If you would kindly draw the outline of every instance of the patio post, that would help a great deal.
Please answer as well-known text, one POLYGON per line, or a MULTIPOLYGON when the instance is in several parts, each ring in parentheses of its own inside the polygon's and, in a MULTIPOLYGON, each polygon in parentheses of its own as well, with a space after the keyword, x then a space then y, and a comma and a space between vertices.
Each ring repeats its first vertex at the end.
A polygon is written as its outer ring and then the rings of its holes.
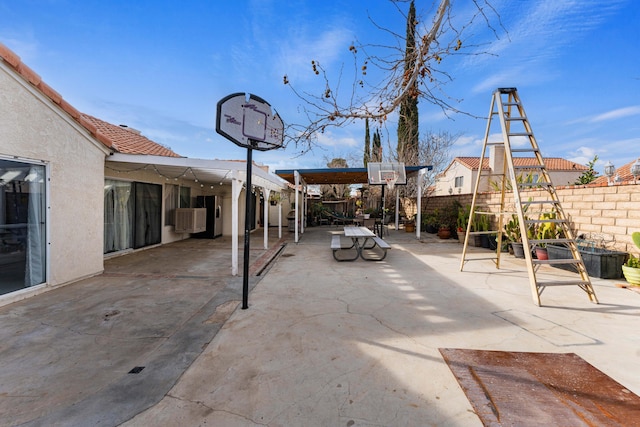
POLYGON ((264 249, 269 249, 268 242, 268 229, 269 225, 268 216, 269 202, 270 190, 266 188, 263 188, 264 208, 263 207, 264 213, 264 219, 263 223, 264 231, 264 249))
POLYGON ((294 171, 295 191, 295 222, 294 227, 295 233, 295 243, 298 243, 299 237, 299 226, 298 228, 299 222, 299 195, 300 175, 298 171, 294 171))
POLYGON ((282 202, 281 197, 278 203, 278 236, 280 240, 282 237, 282 202))
POLYGON ((422 192, 423 178, 426 171, 425 169, 420 169, 418 173, 417 186, 417 208, 416 231, 416 238, 420 240, 421 226, 421 206, 422 192))
POLYGON ((239 226, 239 222, 238 218, 239 212, 238 201, 243 185, 243 181, 240 179, 238 170, 233 170, 232 175, 232 248, 232 276, 237 276, 238 272, 238 240, 239 234, 238 230, 239 226))

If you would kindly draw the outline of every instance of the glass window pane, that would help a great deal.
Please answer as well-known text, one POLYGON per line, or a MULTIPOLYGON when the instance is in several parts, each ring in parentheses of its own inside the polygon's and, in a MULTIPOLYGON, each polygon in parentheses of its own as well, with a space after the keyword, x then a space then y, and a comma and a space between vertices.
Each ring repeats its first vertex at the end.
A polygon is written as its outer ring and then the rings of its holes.
POLYGON ((189 187, 180 187, 180 200, 179 207, 182 208, 190 208, 191 206, 191 188, 189 187))
POLYGON ((1 294, 44 283, 46 279, 46 187, 45 179, 46 173, 45 166, 10 160, 0 159, 0 290, 1 294))
POLYGON ((134 184, 135 194, 135 217, 134 240, 134 248, 139 248, 151 245, 161 243, 161 220, 162 198, 162 186, 160 185, 135 182, 134 184))
POLYGON ((165 216, 164 225, 167 226, 175 225, 175 210, 178 206, 179 198, 178 189, 180 188, 176 185, 170 184, 165 184, 165 196, 164 200, 165 206, 165 216))
POLYGON ((109 253, 128 249, 132 247, 133 235, 133 202, 131 197, 132 193, 132 183, 128 182, 106 179, 104 190, 104 253, 109 253))

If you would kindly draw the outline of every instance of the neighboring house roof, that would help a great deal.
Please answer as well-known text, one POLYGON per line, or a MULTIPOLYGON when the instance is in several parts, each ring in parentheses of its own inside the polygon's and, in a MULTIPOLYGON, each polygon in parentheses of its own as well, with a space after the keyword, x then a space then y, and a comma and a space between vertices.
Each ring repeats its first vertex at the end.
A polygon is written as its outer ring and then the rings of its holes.
MULTIPOLYGON (((633 182, 634 178, 631 172, 631 168, 637 159, 635 159, 630 162, 620 167, 615 170, 614 175, 611 179, 615 179, 616 175, 621 179, 617 182, 623 183, 624 182, 633 182)), ((608 177, 603 174, 589 184, 602 185, 608 185, 608 177)))
POLYGON ((127 154, 143 154, 173 157, 182 157, 170 149, 161 145, 142 136, 136 131, 110 124, 91 116, 81 113, 71 105, 57 92, 44 82, 38 74, 21 61, 20 57, 0 42, 0 59, 9 66, 18 74, 69 115, 105 146, 115 151, 127 154))
MULTIPOLYGON (((547 157, 543 158, 547 171, 583 171, 588 169, 588 167, 562 158, 547 157)), ((477 170, 480 163, 480 157, 456 157, 454 161, 458 160, 463 165, 472 170, 477 170)), ((514 166, 533 166, 538 164, 537 159, 533 157, 513 157, 514 166)), ((489 169, 489 158, 483 158, 483 169, 489 169)))
MULTIPOLYGON (((556 172, 563 171, 583 171, 588 170, 588 167, 562 158, 546 157, 548 158, 543 158, 547 171, 552 171, 556 172)), ((445 170, 436 177, 443 177, 456 162, 471 170, 478 170, 480 163, 480 157, 455 157, 445 170)), ((514 166, 520 166, 537 165, 537 159, 533 157, 513 157, 514 166)), ((489 158, 483 158, 482 170, 489 170, 489 158)))

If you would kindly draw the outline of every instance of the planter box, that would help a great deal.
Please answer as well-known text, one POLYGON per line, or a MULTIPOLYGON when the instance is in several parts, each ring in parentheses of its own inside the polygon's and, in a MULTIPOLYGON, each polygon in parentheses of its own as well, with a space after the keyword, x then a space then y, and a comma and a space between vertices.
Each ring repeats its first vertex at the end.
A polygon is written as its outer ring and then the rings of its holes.
MULTIPOLYGON (((578 248, 589 276, 605 279, 617 279, 622 277, 622 265, 625 261, 627 256, 626 252, 611 251, 606 249, 598 248, 588 248, 582 249, 578 248)), ((572 259, 571 251, 566 247, 562 246, 547 245, 549 260, 558 259, 572 259)), ((564 265, 553 265, 553 267, 571 271, 576 271, 573 265, 568 264, 564 265)))

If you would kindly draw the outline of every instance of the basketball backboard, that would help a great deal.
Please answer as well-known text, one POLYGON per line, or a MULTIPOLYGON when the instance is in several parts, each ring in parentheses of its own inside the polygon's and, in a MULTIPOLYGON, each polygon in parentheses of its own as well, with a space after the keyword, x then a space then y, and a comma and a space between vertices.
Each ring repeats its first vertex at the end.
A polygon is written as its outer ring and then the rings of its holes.
POLYGON ((273 114, 270 104, 261 98, 252 94, 234 93, 220 100, 217 105, 216 131, 239 146, 264 151, 282 147, 284 136, 284 124, 277 113, 273 114))
POLYGON ((387 185, 387 180, 391 180, 395 179, 394 185, 406 185, 406 172, 404 163, 380 162, 370 162, 367 164, 368 174, 368 183, 371 185, 387 185))

